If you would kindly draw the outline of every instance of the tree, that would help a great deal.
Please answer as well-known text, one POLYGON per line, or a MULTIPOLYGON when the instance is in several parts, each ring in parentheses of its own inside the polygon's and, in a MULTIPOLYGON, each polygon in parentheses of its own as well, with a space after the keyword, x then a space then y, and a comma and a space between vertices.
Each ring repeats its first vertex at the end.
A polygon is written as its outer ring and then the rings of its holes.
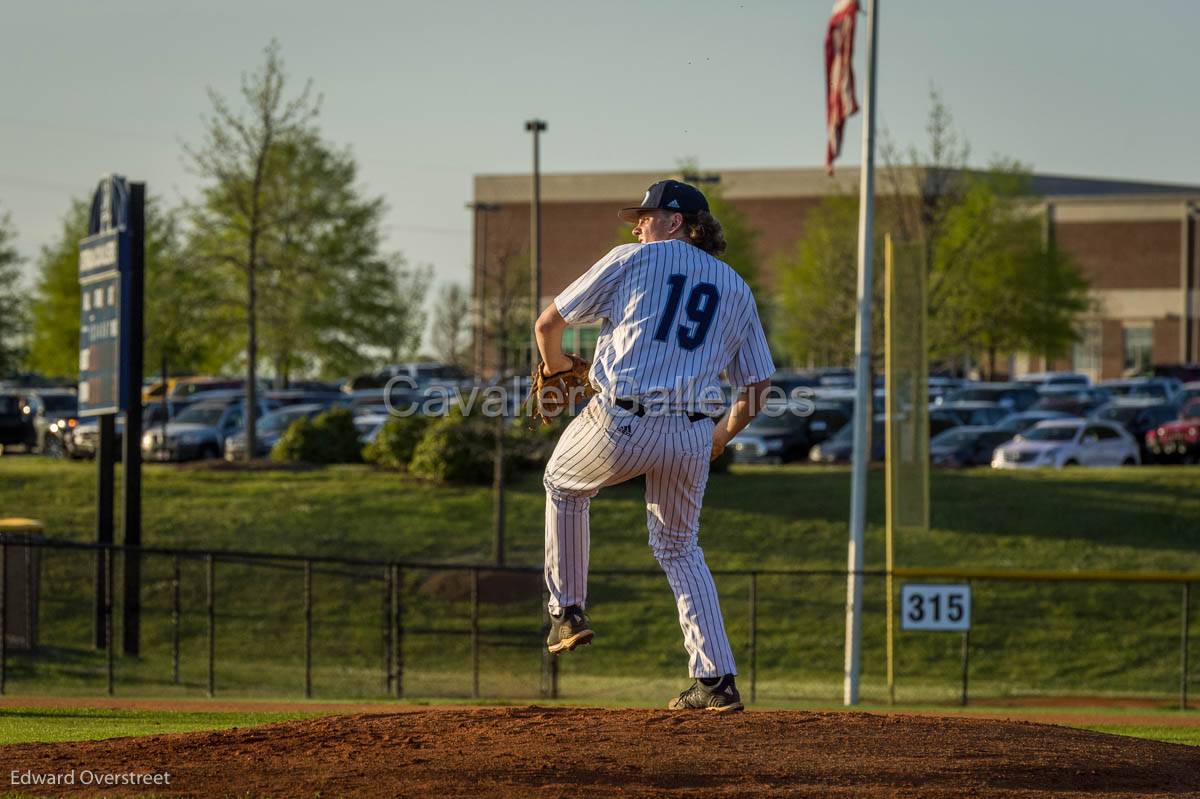
POLYGON ((276 380, 283 386, 294 371, 304 369, 330 374, 358 373, 376 365, 383 355, 416 348, 424 321, 421 309, 429 278, 428 270, 409 270, 401 255, 381 252, 383 220, 386 208, 382 198, 361 196, 356 187, 358 168, 349 152, 332 149, 310 130, 276 144, 269 158, 275 160, 264 196, 276 213, 277 225, 266 232, 260 242, 261 322, 263 353, 273 363, 276 380), (386 339, 381 341, 380 330, 388 330, 386 339))
POLYGON ((319 102, 311 98, 311 81, 293 100, 283 98, 286 84, 279 44, 273 40, 265 50, 265 62, 260 72, 242 78, 241 93, 249 112, 237 113, 216 90, 207 90, 214 113, 207 119, 203 145, 187 150, 197 174, 210 182, 203 188, 201 201, 193 210, 193 228, 197 233, 195 250, 215 272, 231 269, 244 280, 245 291, 241 298, 247 334, 245 366, 247 459, 255 450, 257 406, 258 326, 259 316, 258 292, 264 237, 280 228, 283 210, 269 200, 270 187, 279 185, 278 171, 286 159, 275 154, 277 145, 311 132, 311 125, 318 112, 319 102))
MULTIPOLYGON (((857 258, 858 198, 836 195, 819 204, 805 221, 804 235, 790 252, 777 257, 773 263, 777 278, 772 335, 777 350, 787 361, 810 366, 845 365, 853 363, 857 304, 857 258)), ((878 360, 882 349, 882 278, 875 282, 873 314, 873 352, 878 360)), ((881 236, 877 235, 874 250, 875 275, 882 275, 883 244, 881 236)))
POLYGON ((1061 355, 1078 336, 1075 329, 1079 315, 1090 307, 1087 284, 1076 264, 1043 241, 1040 222, 1029 213, 1036 205, 1028 169, 1018 162, 997 160, 984 172, 968 169, 969 146, 954 127, 953 117, 937 91, 931 89, 927 152, 909 147, 906 165, 901 165, 898 149, 888 141, 882 148, 888 209, 893 216, 893 228, 902 240, 918 244, 927 268, 928 341, 931 360, 949 363, 982 352, 988 353, 991 375, 997 351, 1025 350, 1061 355))
POLYGON ((466 368, 470 365, 471 302, 467 291, 458 283, 451 283, 442 287, 435 305, 431 341, 435 353, 442 362, 466 368))
POLYGON ((28 318, 24 293, 21 288, 19 266, 21 259, 13 243, 14 233, 12 229, 10 216, 6 213, 0 216, 0 376, 17 372, 23 364, 25 356, 25 343, 27 334, 28 318))
MULTIPOLYGON (((199 274, 181 245, 176 212, 161 209, 161 201, 149 196, 146 201, 145 217, 144 360, 147 372, 155 371, 165 350, 174 373, 202 372, 217 368, 233 354, 212 284, 199 274)), ((79 241, 88 235, 89 204, 81 199, 73 200, 63 220, 59 240, 42 248, 37 264, 38 275, 32 305, 32 337, 29 360, 32 370, 60 377, 77 378, 80 337, 79 241)))
POLYGON ((59 239, 52 244, 43 246, 37 260, 37 274, 32 303, 32 322, 29 364, 31 370, 53 376, 74 379, 78 377, 80 334, 79 241, 87 235, 89 204, 79 199, 73 200, 63 219, 59 239))
MULTIPOLYGON (((1037 206, 1027 168, 1015 162, 996 161, 987 172, 967 169, 969 147, 954 130, 951 114, 934 91, 928 126, 929 152, 909 148, 909 164, 901 166, 895 145, 884 144, 883 195, 877 205, 876 219, 873 352, 882 352, 882 233, 891 232, 899 243, 913 244, 927 273, 927 334, 931 361, 949 363, 986 353, 991 377, 997 353, 1019 351, 1062 354, 1074 339, 1078 316, 1090 307, 1087 283, 1067 256, 1043 242, 1039 219, 1029 211, 1037 206)), ((794 253, 778 261, 780 311, 774 331, 783 351, 803 363, 848 363, 853 350, 857 258, 856 201, 833 196, 816 209, 806 222, 804 235, 794 253)))

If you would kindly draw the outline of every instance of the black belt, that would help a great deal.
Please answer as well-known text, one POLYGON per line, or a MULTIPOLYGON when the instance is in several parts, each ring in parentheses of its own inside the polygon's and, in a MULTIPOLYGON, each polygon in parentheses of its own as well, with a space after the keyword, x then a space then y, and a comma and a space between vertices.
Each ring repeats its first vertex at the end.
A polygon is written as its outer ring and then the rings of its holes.
MULTIPOLYGON (((613 401, 616 406, 632 413, 639 418, 644 416, 647 411, 646 406, 635 400, 622 398, 618 398, 613 401)), ((706 419, 712 419, 715 421, 716 418, 700 412, 688 412, 684 415, 693 423, 706 419)))

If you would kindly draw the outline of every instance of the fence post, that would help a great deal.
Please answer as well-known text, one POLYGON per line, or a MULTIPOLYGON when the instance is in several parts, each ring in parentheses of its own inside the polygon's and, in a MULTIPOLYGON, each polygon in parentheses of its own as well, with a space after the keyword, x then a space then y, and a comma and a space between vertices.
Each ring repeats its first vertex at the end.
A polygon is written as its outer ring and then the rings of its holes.
POLYGON ((4 695, 6 682, 7 640, 7 597, 8 583, 7 576, 8 548, 7 537, 0 537, 0 695, 4 695))
POLYGON ((215 560, 213 554, 207 554, 206 559, 207 609, 207 643, 208 647, 207 662, 207 695, 211 698, 215 693, 215 560))
POLYGON ((1183 584, 1182 601, 1181 652, 1180 703, 1180 710, 1186 710, 1188 703, 1189 655, 1190 598, 1190 583, 1186 582, 1183 584))
POLYGON ((403 618, 404 607, 403 600, 403 572, 400 566, 395 565, 393 581, 395 588, 395 677, 394 687, 396 698, 401 698, 403 694, 403 672, 404 668, 403 645, 403 635, 404 631, 403 618))
POLYGON ((24 558, 25 582, 25 626, 28 649, 33 652, 35 646, 36 608, 34 593, 34 557, 40 555, 40 551, 35 549, 35 545, 32 536, 27 536, 24 558))
POLYGON ((472 698, 479 698, 479 568, 472 568, 470 574, 471 578, 470 585, 470 628, 472 671, 472 698))
POLYGON ((106 656, 106 689, 109 696, 114 694, 114 657, 113 612, 113 554, 111 544, 106 544, 103 555, 105 565, 104 576, 104 621, 106 656))
POLYGON ((180 559, 177 554, 173 559, 172 597, 172 684, 179 684, 180 680, 179 668, 180 662, 180 636, 181 614, 181 568, 180 559))
POLYGON ((750 576, 749 593, 749 650, 750 664, 750 701, 756 703, 757 667, 757 572, 752 572, 750 576))
POLYGON ((965 707, 968 703, 968 694, 969 640, 970 631, 969 628, 962 633, 961 664, 961 706, 965 707))
POLYGON ((305 670, 305 698, 312 698, 312 608, 313 602, 312 579, 312 563, 309 559, 304 562, 304 619, 305 623, 304 642, 305 670))
POLYGON ((385 678, 385 695, 391 696, 393 688, 393 666, 394 592, 392 578, 393 571, 391 564, 384 566, 383 617, 383 642, 384 648, 383 659, 385 678))

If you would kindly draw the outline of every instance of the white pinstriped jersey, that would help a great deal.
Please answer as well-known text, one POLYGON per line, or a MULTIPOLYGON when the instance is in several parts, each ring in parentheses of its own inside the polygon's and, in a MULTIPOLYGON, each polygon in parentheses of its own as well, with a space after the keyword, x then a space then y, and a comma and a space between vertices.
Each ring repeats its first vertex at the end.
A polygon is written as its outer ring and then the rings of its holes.
POLYGON ((724 372, 729 383, 738 388, 769 378, 775 370, 752 293, 743 279, 727 264, 681 239, 617 246, 557 296, 554 304, 568 325, 603 321, 590 377, 598 392, 610 400, 617 398, 637 399, 647 404, 664 403, 671 409, 699 409, 720 404, 720 374, 724 372))

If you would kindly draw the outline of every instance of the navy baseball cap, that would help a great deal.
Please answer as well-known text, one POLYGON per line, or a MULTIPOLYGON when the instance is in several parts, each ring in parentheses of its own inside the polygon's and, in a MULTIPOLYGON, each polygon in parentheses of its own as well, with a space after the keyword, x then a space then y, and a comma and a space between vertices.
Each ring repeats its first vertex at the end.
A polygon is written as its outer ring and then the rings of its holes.
POLYGON ((637 223, 639 215, 648 210, 656 210, 677 211, 689 216, 710 209, 704 194, 691 185, 675 180, 663 180, 650 186, 639 206, 622 208, 619 212, 619 217, 628 223, 637 223))

